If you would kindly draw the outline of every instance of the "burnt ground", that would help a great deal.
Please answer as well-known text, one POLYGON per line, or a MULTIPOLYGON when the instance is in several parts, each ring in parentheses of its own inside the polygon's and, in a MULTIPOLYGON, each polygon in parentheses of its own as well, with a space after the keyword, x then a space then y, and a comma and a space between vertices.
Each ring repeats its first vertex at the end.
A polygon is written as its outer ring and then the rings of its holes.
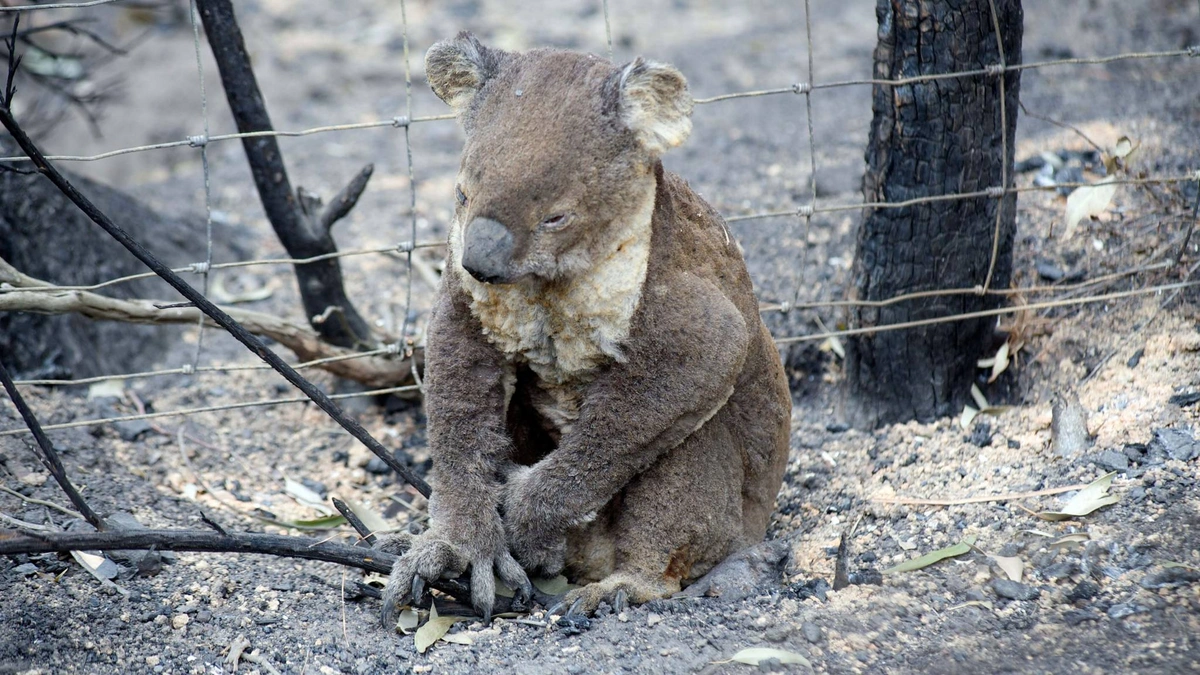
MULTIPOLYGON (((892 426, 875 432, 839 431, 838 406, 842 370, 828 344, 786 350, 795 392, 793 453, 770 536, 788 541, 793 555, 783 579, 736 603, 710 598, 655 602, 618 616, 603 612, 581 635, 504 620, 456 624, 474 645, 440 643, 420 656, 411 638, 379 629, 377 601, 343 598, 342 588, 361 576, 330 565, 244 555, 179 554, 156 575, 117 578, 120 591, 100 584, 67 557, 0 559, 0 672, 217 672, 229 643, 243 635, 271 666, 242 663, 242 672, 750 672, 753 666, 716 663, 751 645, 779 647, 805 655, 820 672, 984 672, 1179 673, 1200 671, 1200 496, 1196 488, 1200 333, 1195 290, 1018 314, 1001 322, 1022 344, 1010 371, 983 391, 1007 408, 964 429, 958 420, 892 426), (1060 508, 1066 495, 938 506, 884 500, 945 500, 1028 492, 1092 481, 1111 469, 1118 502, 1081 519, 1046 523, 1029 512, 1060 508), (983 552, 1021 559, 1025 572, 1017 587, 981 551, 878 580, 881 569, 967 538, 983 552), (1075 392, 1086 414, 1090 440, 1070 453, 1052 449, 1051 401, 1075 392), (837 539, 845 532, 854 586, 831 592, 837 539)), ((52 432, 72 475, 98 511, 127 511, 148 527, 196 527, 201 507, 231 528, 277 530, 249 514, 294 520, 320 515, 285 494, 286 477, 365 503, 400 526, 420 520, 424 505, 311 405, 281 405, 52 432)), ((388 118, 405 112, 401 23, 397 4, 258 1, 237 7, 275 123, 286 129, 388 118)), ((1075 125, 1104 147, 1126 134, 1140 144, 1133 171, 1177 176, 1200 168, 1200 64, 1182 58, 1025 70, 1021 95, 1030 112, 1075 125)), ((806 70, 802 3, 614 2, 611 6, 617 59, 643 54, 680 65, 698 96, 792 84, 806 70)), ((689 145, 665 161, 728 215, 790 207, 809 198, 809 151, 802 99, 784 95, 701 106, 689 145)), ((1082 281, 1175 258, 1197 193, 1194 185, 1120 188, 1110 210, 1065 239, 1062 196, 1024 192, 1019 199, 1015 282, 1022 287, 1082 281)), ((96 140, 81 123, 62 125, 42 138, 48 151, 82 153, 184 137, 202 130, 189 28, 157 26, 131 55, 106 67, 124 82, 96 140)), ((343 249, 382 246, 409 238, 409 188, 402 135, 389 128, 282 140, 294 182, 330 195, 367 161, 378 169, 363 202, 335 233, 343 249)), ((1176 49, 1200 42, 1195 2, 1058 1, 1026 8, 1025 60, 1176 49)), ((444 112, 420 78, 420 55, 430 43, 464 28, 509 49, 551 44, 603 52, 604 25, 595 2, 489 4, 466 0, 448 3, 414 2, 409 8, 416 115, 444 112)), ((791 218, 732 224, 764 301, 842 298, 858 215, 814 218, 811 233, 791 218)), ((129 380, 123 390, 87 399, 84 388, 25 388, 44 424, 133 413, 139 403, 159 411, 292 395, 281 379, 256 371, 129 380)), ((813 94, 819 201, 832 204, 855 201, 870 115, 868 88, 848 87, 813 94)), ((185 149, 132 155, 74 167, 174 215, 204 211, 198 154, 185 149)), ((872 1, 814 2, 815 77, 826 82, 869 75, 875 28, 872 1)), ((451 122, 414 125, 418 239, 438 238, 448 218, 460 133, 451 122)), ((256 256, 282 254, 258 206, 239 146, 212 144, 214 218, 233 227, 256 256)), ((344 260, 347 285, 364 315, 393 328, 404 314, 405 264, 398 256, 365 256, 344 260)), ((420 410, 394 402, 355 407, 367 429, 421 462, 427 458, 420 410)), ((29 497, 66 503, 39 467, 26 436, 0 436, 0 483, 29 497)), ((226 277, 228 287, 272 285, 273 295, 251 306, 299 318, 299 299, 283 269, 258 267, 226 277)), ((1021 115, 1017 160, 1088 145, 1071 131, 1021 115)), ((778 337, 838 325, 835 309, 766 316, 778 337)), ((1179 281, 1186 270, 1158 268, 1077 291, 1114 292, 1179 281)), ((26 521, 66 525, 62 514, 3 492, 0 512, 26 521)), ((119 38, 143 31, 145 18, 110 6, 92 11, 119 38)), ((203 363, 250 362, 232 340, 207 332, 203 363)), ((211 61, 206 62, 212 133, 232 130, 211 61)), ((421 326, 433 289, 415 279, 413 315, 421 326)), ((196 337, 189 333, 162 367, 189 362, 196 337)), ((10 404, 0 407, 0 429, 20 428, 10 404)), ((1018 303, 1048 297, 1027 292, 1018 303)))

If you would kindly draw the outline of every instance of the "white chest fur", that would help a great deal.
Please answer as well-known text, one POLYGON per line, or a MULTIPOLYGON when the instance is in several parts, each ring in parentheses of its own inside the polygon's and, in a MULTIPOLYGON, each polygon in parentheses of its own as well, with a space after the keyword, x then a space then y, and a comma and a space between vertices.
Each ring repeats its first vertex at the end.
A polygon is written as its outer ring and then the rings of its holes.
POLYGON ((450 238, 450 264, 471 299, 471 308, 489 340, 516 362, 525 362, 538 377, 545 397, 535 397, 535 403, 548 420, 565 433, 578 415, 580 387, 590 382, 597 367, 623 358, 621 347, 629 335, 631 321, 640 300, 649 261, 653 196, 627 225, 612 233, 611 248, 584 273, 565 283, 543 283, 527 280, 505 285, 486 284, 473 279, 461 266, 462 224, 454 224, 450 238))

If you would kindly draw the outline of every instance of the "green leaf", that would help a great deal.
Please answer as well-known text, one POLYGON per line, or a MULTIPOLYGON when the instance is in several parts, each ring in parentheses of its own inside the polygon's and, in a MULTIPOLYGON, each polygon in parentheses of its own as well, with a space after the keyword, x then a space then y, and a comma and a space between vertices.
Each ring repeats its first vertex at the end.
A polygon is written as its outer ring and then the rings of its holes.
POLYGON ((800 654, 780 649, 759 647, 751 647, 739 651, 728 660, 713 662, 717 664, 735 662, 756 666, 769 659, 776 659, 782 664, 798 664, 808 667, 812 667, 808 659, 800 654))
POLYGON ((962 540, 958 544, 931 552, 882 571, 883 575, 918 570, 950 557, 960 556, 969 552, 975 540, 973 535, 962 540))
POLYGON ((339 514, 334 514, 312 519, 304 519, 291 521, 285 520, 271 519, 267 521, 283 526, 299 529, 310 529, 319 530, 332 529, 340 526, 348 522, 339 514))
POLYGON ((1092 482, 1077 493, 1069 500, 1061 511, 1052 511, 1042 512, 1035 514, 1041 519, 1051 521, 1059 521, 1088 515, 1100 508, 1116 503, 1120 499, 1118 495, 1108 495, 1107 492, 1117 472, 1113 471, 1092 482))

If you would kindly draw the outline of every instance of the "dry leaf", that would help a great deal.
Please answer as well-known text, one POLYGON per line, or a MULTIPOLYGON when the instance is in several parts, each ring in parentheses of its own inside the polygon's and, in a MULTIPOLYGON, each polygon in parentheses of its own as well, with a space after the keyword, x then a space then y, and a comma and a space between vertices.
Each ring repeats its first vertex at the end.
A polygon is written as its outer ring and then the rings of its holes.
POLYGON ((431 607, 429 619, 416 632, 414 639, 414 644, 418 652, 422 654, 431 646, 446 635, 452 625, 466 617, 452 616, 438 617, 435 604, 431 601, 431 607))
POLYGON ((411 631, 417 628, 419 622, 419 618, 417 612, 411 608, 406 608, 401 611, 398 617, 396 627, 403 634, 407 635, 411 631))
POLYGON ((445 642, 469 646, 473 644, 473 640, 469 636, 462 633, 457 633, 453 634, 449 634, 442 637, 442 641, 445 642))
POLYGON ((86 398, 90 401, 98 398, 111 397, 121 397, 124 393, 124 379, 109 379, 89 385, 86 398))
POLYGON ((719 664, 737 662, 756 666, 769 659, 776 659, 782 664, 798 664, 811 668, 811 663, 802 655, 781 649, 758 647, 742 649, 728 660, 713 662, 719 664))
POLYGON ((965 405, 959 421, 961 428, 965 431, 969 431, 975 418, 979 415, 980 411, 969 405, 965 405))
POLYGON ((1135 148, 1131 139, 1127 136, 1122 136, 1118 140, 1111 153, 1114 157, 1121 158, 1127 157, 1135 148))
POLYGON ((337 511, 326 505, 318 493, 299 482, 285 476, 285 492, 290 496, 303 505, 314 509, 326 516, 334 515, 337 511))
POLYGON ((343 498, 342 500, 367 528, 369 532, 375 533, 389 529, 389 527, 383 516, 377 513, 365 505, 348 498, 343 498))
POLYGON ((988 379, 988 383, 994 382, 1009 366, 1010 343, 1006 341, 999 348, 995 356, 988 359, 981 360, 976 364, 981 368, 991 368, 991 373, 988 379))
POLYGON ((1065 215, 1066 230, 1063 239, 1068 239, 1072 237, 1077 226, 1083 219, 1098 215, 1106 210, 1115 193, 1117 185, 1113 183, 1115 176, 1108 176, 1094 185, 1082 187, 1075 190, 1068 196, 1065 215))
POLYGON ((975 539, 974 535, 965 538, 957 544, 925 554, 882 571, 883 575, 918 570, 948 558, 962 555, 970 552, 975 539))
POLYGON ((1020 582, 1023 576, 1024 564, 1020 558, 1015 556, 1010 557, 1008 556, 990 555, 990 557, 1011 581, 1020 582))
POLYGON ((1090 535, 1085 532, 1079 532, 1065 535, 1056 539, 1050 543, 1050 547, 1054 548, 1061 547, 1068 547, 1072 545, 1086 542, 1090 540, 1090 535))
POLYGON ((991 408, 990 404, 977 385, 973 383, 971 386, 970 393, 973 399, 981 411, 991 408))
POLYGON ((540 578, 535 578, 531 579, 532 584, 544 593, 551 595, 561 595, 572 589, 578 588, 577 585, 570 584, 565 576, 561 575, 550 579, 540 578))
POLYGON ((1119 496, 1107 494, 1108 489, 1117 472, 1113 471, 1098 479, 1082 489, 1068 501, 1061 511, 1054 511, 1040 512, 1036 514, 1039 518, 1050 521, 1059 521, 1088 515, 1098 509, 1119 502, 1119 496))

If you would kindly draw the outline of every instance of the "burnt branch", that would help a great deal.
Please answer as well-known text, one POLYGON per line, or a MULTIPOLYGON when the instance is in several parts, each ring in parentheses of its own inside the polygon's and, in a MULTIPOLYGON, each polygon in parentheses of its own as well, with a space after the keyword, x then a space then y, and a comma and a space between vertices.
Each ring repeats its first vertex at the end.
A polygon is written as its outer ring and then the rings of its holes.
POLYGON ((280 374, 315 403, 333 419, 375 454, 424 496, 428 497, 431 492, 429 485, 395 457, 356 421, 346 416, 332 399, 301 375, 240 324, 160 261, 101 211, 65 178, 44 156, 13 117, 9 98, 0 110, 0 121, 37 168, 44 175, 89 218, 189 301, 280 374))
MULTIPOLYGON (((246 553, 324 561, 381 574, 389 574, 397 556, 380 550, 305 537, 259 533, 230 533, 206 530, 167 530, 145 529, 88 533, 38 533, 0 529, 0 555, 32 554, 81 550, 165 550, 181 552, 246 553)), ((470 586, 462 581, 442 579, 431 583, 431 587, 461 603, 470 603, 470 586)), ((511 598, 495 596, 496 612, 527 611, 524 607, 513 603, 511 598)))
MULTIPOLYGON (((328 226, 350 210, 371 175, 366 169, 335 199, 331 211, 317 213, 310 198, 299 198, 292 187, 276 138, 271 136, 255 136, 241 139, 264 210, 282 244, 292 258, 307 258, 337 252, 328 226), (340 204, 345 204, 343 212, 325 223, 325 213, 338 214, 340 204)), ((211 49, 217 63, 226 95, 239 132, 244 133, 269 131, 273 128, 230 0, 197 0, 197 5, 211 49)), ((372 347, 375 342, 369 326, 346 296, 338 259, 294 265, 305 313, 315 329, 329 342, 344 347, 372 347), (314 321, 314 317, 326 317, 332 313, 340 315, 338 321, 314 321)))
POLYGON ((16 408, 33 435, 40 450, 39 458, 53 476, 75 507, 94 528, 104 530, 103 522, 70 481, 54 447, 44 432, 33 413, 20 394, 1 359, 0 360, 0 380, 16 408))

